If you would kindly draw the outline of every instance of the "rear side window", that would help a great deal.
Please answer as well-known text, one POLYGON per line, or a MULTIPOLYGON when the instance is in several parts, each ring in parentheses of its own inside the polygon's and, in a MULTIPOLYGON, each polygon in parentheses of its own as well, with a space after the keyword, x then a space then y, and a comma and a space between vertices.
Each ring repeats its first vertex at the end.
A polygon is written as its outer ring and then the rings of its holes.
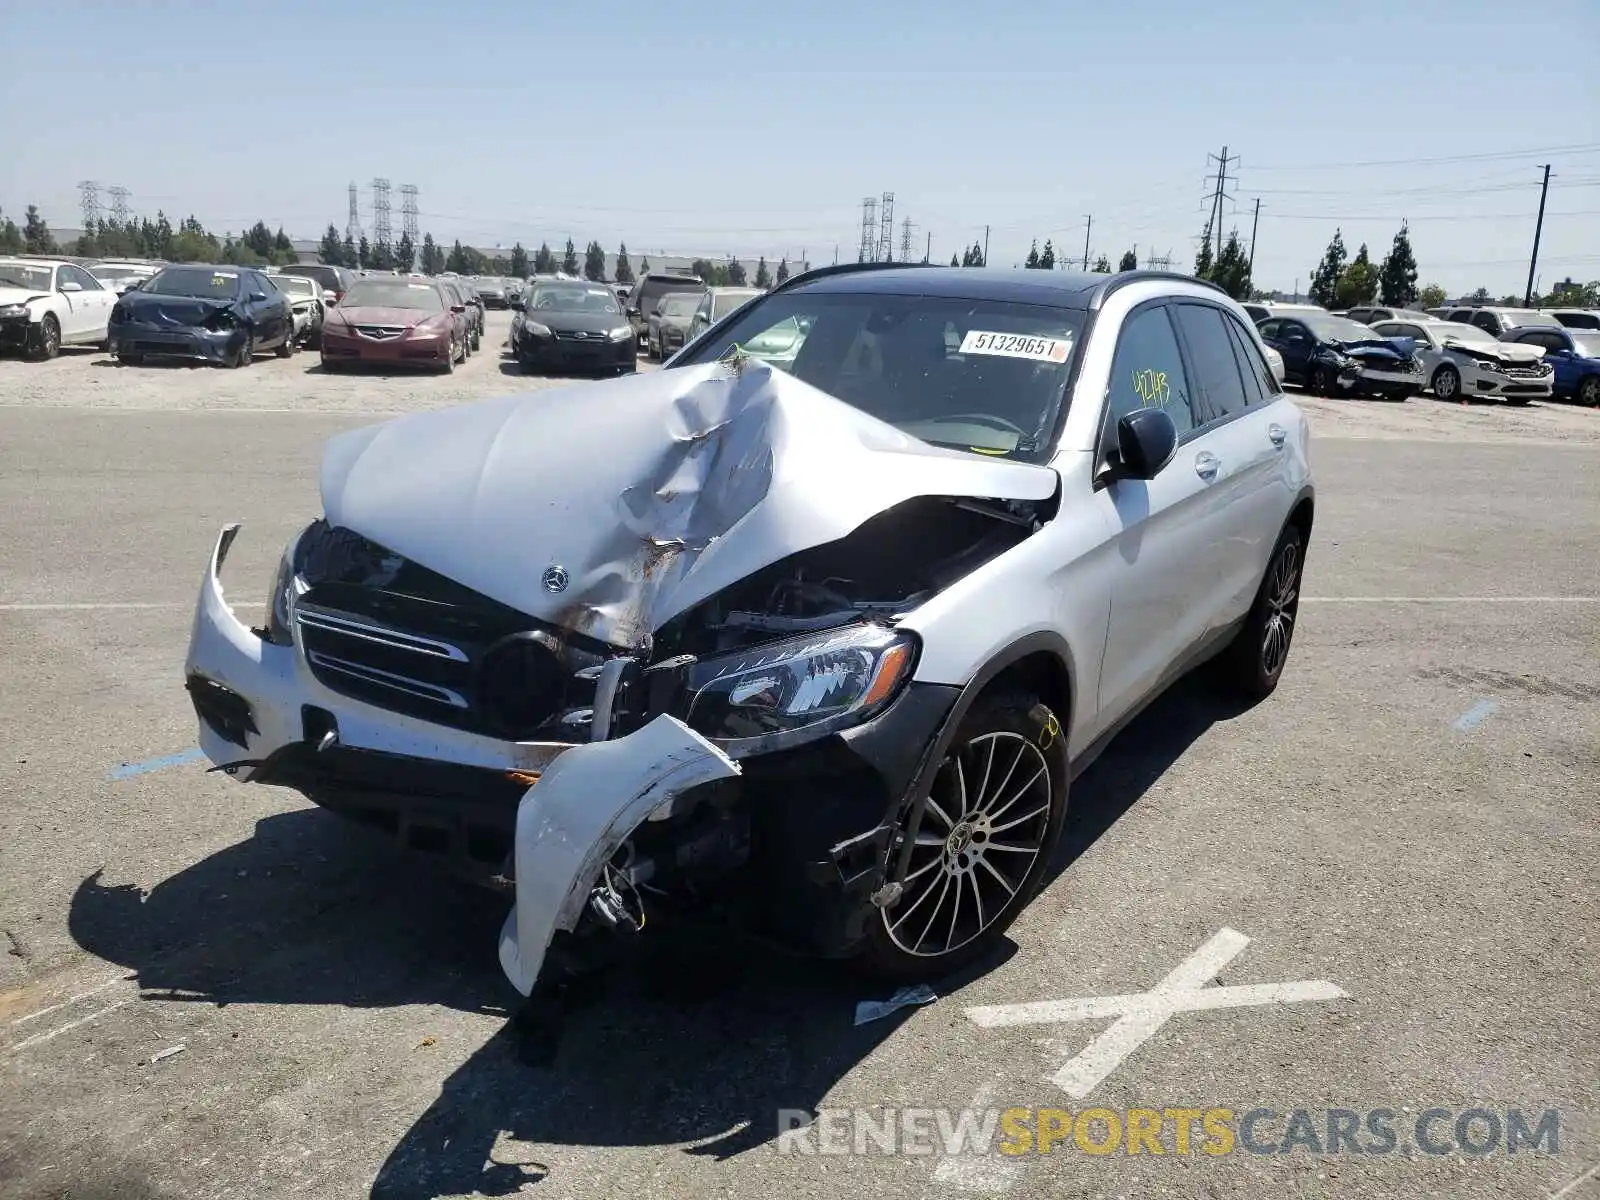
POLYGON ((1209 407, 1208 419, 1218 419, 1242 411, 1247 403, 1244 381, 1221 312, 1213 307, 1194 304, 1180 304, 1175 311, 1197 376, 1195 381, 1205 396, 1209 407))
POLYGON ((1281 336, 1281 322, 1275 319, 1258 323, 1258 329, 1263 339, 1272 339, 1281 336))
POLYGON ((1247 403, 1264 403, 1276 396, 1280 389, 1274 374, 1253 339, 1239 322, 1228 316, 1225 321, 1246 387, 1247 403))
POLYGON ((1502 331, 1500 323, 1496 315, 1492 313, 1480 310, 1472 314, 1470 323, 1498 336, 1502 331))
POLYGON ((1112 425, 1126 415, 1141 408, 1160 407, 1169 413, 1180 436, 1196 426, 1189 385, 1173 328, 1165 306, 1157 305, 1134 314, 1124 325, 1119 336, 1108 393, 1108 404, 1112 425))

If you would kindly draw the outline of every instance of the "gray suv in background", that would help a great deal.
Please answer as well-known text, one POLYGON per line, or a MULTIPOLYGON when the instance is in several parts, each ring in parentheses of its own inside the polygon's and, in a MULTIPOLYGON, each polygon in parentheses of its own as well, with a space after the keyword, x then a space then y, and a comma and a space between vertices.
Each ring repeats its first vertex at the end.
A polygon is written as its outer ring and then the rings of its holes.
POLYGON ((650 314, 654 312, 662 297, 670 293, 704 294, 708 286, 696 276, 676 273, 649 273, 640 277, 627 301, 626 312, 635 331, 638 343, 642 348, 649 334, 648 323, 650 314))

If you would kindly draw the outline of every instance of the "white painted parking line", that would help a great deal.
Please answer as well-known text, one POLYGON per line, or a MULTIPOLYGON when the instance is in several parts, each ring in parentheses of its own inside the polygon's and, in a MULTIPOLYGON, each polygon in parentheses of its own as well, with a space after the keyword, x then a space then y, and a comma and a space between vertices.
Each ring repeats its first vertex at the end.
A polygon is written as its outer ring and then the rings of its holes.
POLYGON ((1573 1194, 1578 1186, 1600 1175, 1600 1162, 1596 1164, 1576 1177, 1558 1190, 1550 1194, 1547 1200, 1559 1200, 1573 1194))
POLYGON ((136 1000, 138 996, 132 996, 114 1002, 108 1006, 91 1014, 23 1040, 10 1047, 10 1053, 15 1054, 34 1046, 45 1043, 74 1029, 96 1020, 136 1000))
POLYGON ((1328 981, 1301 981, 1226 987, 1203 986, 1250 944, 1250 938, 1230 928, 1223 928, 1147 993, 968 1008, 967 1015, 978 1026, 990 1028, 1118 1017, 1116 1021, 1050 1078, 1074 1099, 1082 1099, 1177 1013, 1340 999, 1348 994, 1328 981))
MULTIPOLYGON (((1005 1193, 1013 1187, 1023 1173, 1021 1164, 998 1156, 992 1144, 979 1151, 946 1154, 934 1171, 934 1181, 965 1191, 989 1193, 1005 1193)), ((980 1088, 969 1106, 969 1111, 982 1112, 993 1104, 997 1086, 991 1083, 980 1088)))

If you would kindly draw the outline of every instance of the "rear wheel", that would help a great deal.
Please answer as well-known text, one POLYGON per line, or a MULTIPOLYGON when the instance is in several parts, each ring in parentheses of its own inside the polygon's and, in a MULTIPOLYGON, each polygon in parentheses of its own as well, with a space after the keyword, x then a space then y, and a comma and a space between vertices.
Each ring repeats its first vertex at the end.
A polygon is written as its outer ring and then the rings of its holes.
POLYGON ((1291 524, 1285 528, 1275 547, 1255 601, 1241 629, 1213 663, 1215 678, 1225 689, 1253 702, 1264 699, 1275 690, 1287 660, 1297 617, 1305 544, 1298 528, 1291 524))
POLYGON ((1579 404, 1590 407, 1600 407, 1600 376, 1591 375, 1582 380, 1576 392, 1576 399, 1579 404))
MULTIPOLYGON (((873 973, 897 979, 926 979, 945 975, 989 953, 1038 890, 1060 835, 1066 810, 1067 778, 1064 737, 1057 717, 1038 697, 1024 693, 980 697, 964 718, 929 790, 899 896, 871 919, 860 964, 873 973)), ((901 839, 907 834, 912 805, 902 814, 901 839)))

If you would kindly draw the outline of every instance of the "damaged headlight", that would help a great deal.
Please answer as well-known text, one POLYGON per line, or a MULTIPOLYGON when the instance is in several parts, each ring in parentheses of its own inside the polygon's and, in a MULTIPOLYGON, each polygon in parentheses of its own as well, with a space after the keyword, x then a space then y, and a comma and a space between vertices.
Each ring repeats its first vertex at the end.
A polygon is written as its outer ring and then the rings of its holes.
POLYGON ((18 317, 27 315, 27 309, 25 305, 21 304, 9 304, 11 305, 0 306, 0 317, 18 317))
POLYGON ((267 619, 265 628, 267 640, 275 645, 293 645, 293 601, 302 589, 296 568, 297 552, 306 531, 301 531, 287 545, 277 569, 267 603, 267 619))
POLYGON ((723 739, 762 738, 805 730, 804 741, 865 720, 884 708, 910 676, 917 646, 914 637, 882 626, 864 624, 767 644, 736 655, 700 663, 690 672, 688 724, 707 737, 723 739))

